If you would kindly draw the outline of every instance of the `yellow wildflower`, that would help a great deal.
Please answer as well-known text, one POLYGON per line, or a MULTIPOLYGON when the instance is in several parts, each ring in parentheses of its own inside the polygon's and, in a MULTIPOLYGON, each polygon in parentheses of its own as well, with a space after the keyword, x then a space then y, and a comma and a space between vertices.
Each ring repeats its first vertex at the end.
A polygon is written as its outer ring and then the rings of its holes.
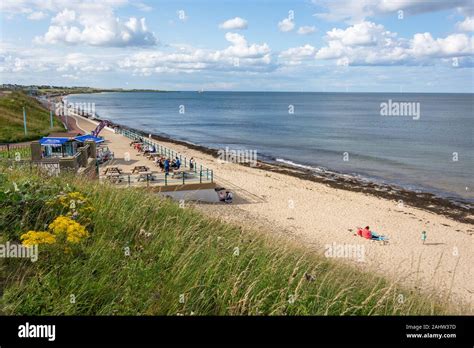
POLYGON ((48 232, 42 231, 28 231, 28 232, 22 235, 21 235, 20 239, 22 240, 22 244, 26 246, 29 246, 41 244, 54 244, 56 241, 56 236, 48 232))
POLYGON ((85 227, 68 217, 64 216, 59 216, 49 225, 49 229, 57 236, 61 235, 65 236, 67 241, 73 243, 80 243, 81 239, 85 238, 89 236, 89 234, 85 228, 85 227))

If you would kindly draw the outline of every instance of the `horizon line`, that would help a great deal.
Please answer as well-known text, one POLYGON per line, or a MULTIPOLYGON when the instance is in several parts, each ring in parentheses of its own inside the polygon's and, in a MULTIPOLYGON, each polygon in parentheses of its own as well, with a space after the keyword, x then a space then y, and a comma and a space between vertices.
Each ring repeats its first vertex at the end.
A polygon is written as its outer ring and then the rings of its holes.
POLYGON ((331 91, 309 90, 302 90, 298 91, 292 90, 277 90, 279 91, 271 90, 219 90, 193 89, 173 90, 150 88, 141 88, 137 87, 133 88, 117 87, 103 87, 81 86, 72 86, 62 85, 62 86, 46 84, 27 84, 29 85, 14 83, 0 83, 3 85, 15 85, 25 87, 30 87, 47 86, 57 88, 66 88, 71 89, 76 88, 93 89, 100 90, 96 93, 105 92, 125 92, 129 91, 156 92, 196 92, 207 93, 211 92, 226 93, 329 93, 352 94, 358 93, 363 94, 363 93, 380 94, 388 93, 401 94, 474 94, 474 91, 466 92, 440 92, 400 91, 331 91))

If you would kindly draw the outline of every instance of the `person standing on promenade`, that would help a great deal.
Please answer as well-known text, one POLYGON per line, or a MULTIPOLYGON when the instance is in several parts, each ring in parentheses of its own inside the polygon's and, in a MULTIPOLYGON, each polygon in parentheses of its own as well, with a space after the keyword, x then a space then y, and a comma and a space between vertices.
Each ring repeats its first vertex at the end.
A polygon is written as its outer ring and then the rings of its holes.
POLYGON ((165 175, 169 175, 170 163, 170 162, 169 158, 167 158, 164 163, 164 165, 165 175))

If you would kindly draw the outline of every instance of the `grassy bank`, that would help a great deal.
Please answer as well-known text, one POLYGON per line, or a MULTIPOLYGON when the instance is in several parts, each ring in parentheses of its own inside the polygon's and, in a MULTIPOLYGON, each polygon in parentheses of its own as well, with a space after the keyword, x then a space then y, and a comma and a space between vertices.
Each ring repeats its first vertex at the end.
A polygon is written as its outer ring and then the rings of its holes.
POLYGON ((42 106, 36 99, 28 96, 22 92, 15 91, 10 93, 4 92, 0 94, 0 143, 8 143, 19 142, 37 139, 50 133, 64 131, 62 123, 55 116, 53 122, 54 129, 50 128, 50 112, 42 106), (25 106, 27 115, 27 129, 28 133, 25 137, 24 131, 23 116, 23 106, 25 106))
POLYGON ((0 281, 3 295, 0 304, 2 314, 67 315, 332 315, 405 315, 458 313, 439 294, 432 296, 405 289, 382 278, 353 268, 314 254, 282 240, 277 240, 205 217, 196 211, 138 189, 121 189, 71 177, 49 178, 26 169, 13 170, 0 167, 2 173, 0 187, 0 231, 4 242, 18 240, 29 230, 54 230, 50 224, 59 216, 66 216, 71 212, 69 196, 82 195, 74 204, 75 219, 87 229, 89 235, 69 248, 59 243, 41 246, 38 262, 13 258, 1 259, 2 275, 0 281))

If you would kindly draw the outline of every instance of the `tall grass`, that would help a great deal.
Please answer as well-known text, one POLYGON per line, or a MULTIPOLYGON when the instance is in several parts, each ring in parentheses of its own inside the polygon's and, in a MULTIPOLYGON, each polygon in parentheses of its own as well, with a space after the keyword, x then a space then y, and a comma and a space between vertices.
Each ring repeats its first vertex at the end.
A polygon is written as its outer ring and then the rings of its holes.
POLYGON ((17 158, 24 159, 31 159, 31 147, 27 144, 17 144, 15 145, 14 145, 9 148, 6 147, 8 146, 0 146, 0 159, 7 159, 11 158, 13 159, 17 158))
POLYGON ((38 262, 32 264, 29 260, 3 259, 0 267, 4 274, 0 282, 4 286, 0 309, 5 314, 60 315, 406 315, 459 313, 440 297, 405 289, 383 278, 314 254, 287 241, 268 237, 208 218, 189 208, 181 208, 173 201, 156 196, 139 189, 121 189, 71 177, 47 178, 37 172, 5 170, 1 190, 11 189, 13 180, 18 184, 26 180, 44 185, 67 184, 88 195, 94 207, 91 235, 80 254, 59 260, 40 253, 38 262))

